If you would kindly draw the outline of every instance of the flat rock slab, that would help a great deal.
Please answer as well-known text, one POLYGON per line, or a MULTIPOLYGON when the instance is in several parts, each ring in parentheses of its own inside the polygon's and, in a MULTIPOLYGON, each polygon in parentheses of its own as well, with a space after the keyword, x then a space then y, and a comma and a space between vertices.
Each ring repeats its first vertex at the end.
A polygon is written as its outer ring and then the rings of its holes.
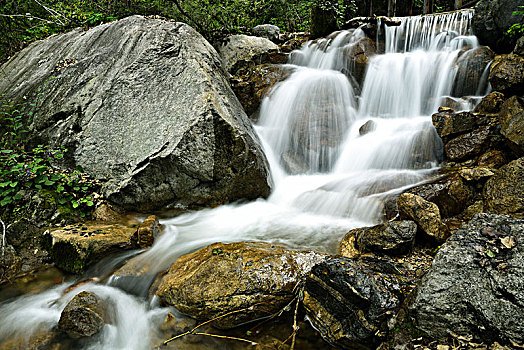
POLYGON ((286 306, 294 297, 294 289, 301 278, 311 270, 312 266, 324 260, 326 255, 310 251, 292 251, 283 247, 263 242, 241 242, 229 244, 216 243, 190 254, 180 257, 172 266, 161 282, 156 294, 164 304, 175 306, 181 312, 200 320, 209 320, 228 313, 232 313, 213 322, 214 326, 225 329, 234 327, 246 322, 271 315, 286 306))
POLYGON ((158 221, 149 219, 142 225, 136 221, 129 223, 87 222, 48 230, 43 234, 46 238, 48 249, 56 265, 63 270, 74 273, 79 273, 85 270, 86 267, 111 253, 129 249, 134 249, 142 247, 137 242, 137 236, 139 232, 158 230, 158 221))

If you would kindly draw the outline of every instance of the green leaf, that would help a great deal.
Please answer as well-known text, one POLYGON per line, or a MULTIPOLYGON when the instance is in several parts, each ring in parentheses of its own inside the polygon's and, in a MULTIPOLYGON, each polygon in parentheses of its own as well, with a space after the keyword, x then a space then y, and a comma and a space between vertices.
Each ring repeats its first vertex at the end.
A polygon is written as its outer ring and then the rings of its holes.
POLYGON ((5 197, 0 203, 1 206, 4 206, 8 204, 12 203, 12 201, 11 197, 5 197))
POLYGON ((16 182, 12 182, 10 183, 10 187, 15 188, 18 184, 17 180, 16 182))
POLYGON ((48 180, 43 183, 47 186, 51 186, 52 185, 56 183, 53 181, 48 180))
POLYGON ((9 182, 4 182, 0 183, 0 188, 3 188, 9 185, 10 185, 11 181, 7 181, 9 182))
POLYGON ((87 201, 86 204, 89 208, 90 207, 94 205, 95 204, 91 201, 87 201))
POLYGON ((68 202, 68 199, 64 198, 59 198, 61 199, 58 199, 59 204, 63 205, 64 204, 68 202))
POLYGON ((487 250, 486 253, 487 256, 491 258, 493 258, 497 255, 495 253, 490 250, 487 250))
POLYGON ((76 201, 72 203, 73 208, 77 208, 79 205, 80 204, 76 201))
POLYGON ((16 200, 18 200, 22 198, 22 195, 19 193, 17 193, 13 198, 16 200))

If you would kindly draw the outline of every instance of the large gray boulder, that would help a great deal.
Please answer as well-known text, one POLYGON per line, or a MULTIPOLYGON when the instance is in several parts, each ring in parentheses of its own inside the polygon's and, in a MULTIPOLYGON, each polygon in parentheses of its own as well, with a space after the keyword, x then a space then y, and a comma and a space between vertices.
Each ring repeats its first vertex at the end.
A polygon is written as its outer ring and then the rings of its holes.
POLYGON ((496 341, 524 343, 524 220, 513 219, 505 215, 477 214, 470 223, 458 230, 439 250, 428 273, 421 282, 412 309, 416 326, 433 338, 443 338, 452 333, 460 336, 473 337, 472 341, 477 343, 482 342, 489 344, 496 341))
POLYGON ((169 205, 181 208, 217 205, 239 199, 252 199, 269 194, 267 163, 257 137, 240 104, 230 88, 217 53, 203 37, 186 24, 134 16, 115 22, 102 25, 86 31, 79 29, 34 43, 0 67, 0 90, 13 100, 21 100, 23 96, 36 103, 37 116, 31 126, 37 142, 51 141, 54 146, 66 146, 72 156, 67 159, 69 167, 81 166, 87 173, 103 182, 103 194, 112 201, 128 209, 145 211, 169 205))
POLYGON ((513 15, 514 12, 519 10, 519 5, 522 5, 521 0, 480 0, 475 7, 475 14, 472 20, 472 25, 474 33, 478 38, 481 44, 489 46, 497 52, 510 53, 513 49, 518 36, 510 37, 505 35, 508 29, 514 24, 519 23, 523 23, 523 15, 513 15))

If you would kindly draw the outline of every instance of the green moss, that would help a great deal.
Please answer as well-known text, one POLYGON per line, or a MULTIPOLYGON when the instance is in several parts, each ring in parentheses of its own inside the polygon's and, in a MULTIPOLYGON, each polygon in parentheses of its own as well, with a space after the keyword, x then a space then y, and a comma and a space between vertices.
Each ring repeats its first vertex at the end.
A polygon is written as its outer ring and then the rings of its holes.
POLYGON ((83 249, 79 247, 74 244, 66 242, 57 242, 52 246, 50 250, 50 254, 54 261, 56 265, 63 270, 68 272, 75 273, 79 273, 83 272, 86 266, 87 260, 89 255, 89 251, 83 251, 83 249))

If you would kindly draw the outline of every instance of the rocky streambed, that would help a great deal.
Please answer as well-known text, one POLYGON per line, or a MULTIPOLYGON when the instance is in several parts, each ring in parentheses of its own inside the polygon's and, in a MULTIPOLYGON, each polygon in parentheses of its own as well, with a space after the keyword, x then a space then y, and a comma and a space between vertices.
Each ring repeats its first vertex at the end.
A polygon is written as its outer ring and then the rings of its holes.
MULTIPOLYGON (((281 64, 306 40, 301 33, 287 38, 283 44, 272 31, 269 39, 235 36, 221 43, 220 55, 188 25, 135 16, 86 31, 76 31, 35 43, 2 66, 0 85, 13 98, 33 94, 35 87, 53 77, 47 85, 55 92, 37 102, 42 117, 33 124, 33 137, 72 147, 75 153, 60 166, 81 166, 102 183, 102 200, 89 222, 44 224, 55 218, 52 207, 36 206, 42 221, 21 220, 8 228, 2 254, 0 348, 149 348, 159 346, 178 349, 227 348, 317 349, 335 347, 348 349, 451 348, 510 349, 524 346, 524 136, 524 59, 517 47, 511 54, 496 55, 488 49, 476 50, 479 62, 493 56, 488 78, 493 90, 472 110, 462 110, 454 98, 444 99, 430 120, 438 137, 425 136, 442 154, 440 167, 423 173, 422 181, 381 179, 356 190, 356 198, 371 196, 382 223, 364 224, 321 216, 313 220, 303 212, 290 210, 282 220, 272 199, 187 213, 190 209, 268 196, 273 181, 278 182, 271 154, 263 154, 261 142, 245 113, 257 120, 260 100, 274 93, 279 84, 301 67, 281 64), (171 214, 126 216, 125 209, 148 211, 167 206, 171 214), (303 249, 307 239, 323 249, 303 249), (41 53, 51 50, 57 54, 43 59, 41 53), (186 214, 171 218, 173 211, 186 214)), ((343 54, 349 63, 346 73, 357 95, 364 89, 364 71, 384 45, 367 35, 356 40, 343 54)), ((278 155, 278 165, 300 182, 313 167, 312 158, 293 150, 278 155)), ((309 124, 297 123, 292 127, 300 141, 313 129, 326 136, 330 127, 321 114, 309 124)), ((355 121, 355 138, 371 137, 381 126, 374 118, 355 121)), ((424 168, 432 160, 430 152, 414 148, 408 166, 424 168)), ((312 186, 306 194, 335 193, 340 178, 312 186)), ((309 45, 328 52, 333 40, 354 38, 340 33, 309 45)), ((459 59, 455 63, 464 76, 478 82, 482 75, 459 59)), ((328 136, 319 137, 322 149, 336 145, 328 136)), ((461 90, 471 88, 473 81, 461 86, 461 90)), ((331 110, 323 104, 318 111, 331 110)), ((378 28, 363 28, 371 33, 378 28)))

